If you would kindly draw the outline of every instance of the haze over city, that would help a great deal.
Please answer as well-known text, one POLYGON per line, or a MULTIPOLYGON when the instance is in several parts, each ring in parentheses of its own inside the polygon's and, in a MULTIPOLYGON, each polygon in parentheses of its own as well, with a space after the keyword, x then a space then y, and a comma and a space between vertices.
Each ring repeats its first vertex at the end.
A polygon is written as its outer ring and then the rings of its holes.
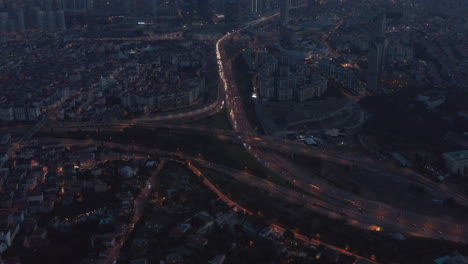
POLYGON ((0 0, 0 264, 122 264, 199 264, 312 264, 459 264, 468 263, 468 0, 10 0, 0 0))

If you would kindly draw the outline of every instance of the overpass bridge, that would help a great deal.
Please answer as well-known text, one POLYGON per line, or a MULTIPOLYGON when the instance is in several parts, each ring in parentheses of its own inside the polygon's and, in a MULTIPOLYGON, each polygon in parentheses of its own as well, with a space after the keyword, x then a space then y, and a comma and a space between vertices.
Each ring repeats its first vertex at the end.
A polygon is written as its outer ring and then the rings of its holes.
POLYGON ((291 189, 254 176, 244 171, 240 171, 197 157, 192 157, 177 153, 160 150, 145 146, 139 145, 132 145, 109 142, 102 142, 91 140, 78 140, 54 138, 44 139, 49 140, 59 141, 65 146, 80 145, 80 146, 100 144, 105 147, 120 149, 124 151, 139 152, 148 154, 152 154, 178 160, 182 160, 208 168, 230 176, 237 180, 266 191, 272 195, 289 201, 294 203, 303 204, 308 208, 322 214, 327 215, 332 218, 344 218, 349 219, 350 224, 360 228, 374 230, 376 222, 382 227, 391 231, 398 231, 414 236, 427 237, 465 243, 465 238, 468 237, 468 226, 464 223, 458 223, 448 219, 441 219, 423 215, 410 211, 395 208, 384 203, 374 202, 369 202, 356 204, 356 202, 347 200, 342 198, 340 193, 324 186, 306 189, 306 194, 291 189), (365 209, 366 213, 359 212, 357 205, 365 209))
POLYGON ((411 184, 423 185, 427 191, 438 197, 452 197, 460 204, 468 206, 468 198, 461 192, 455 189, 449 190, 447 187, 434 182, 427 178, 409 169, 402 168, 381 162, 368 158, 351 154, 344 154, 334 150, 308 146, 299 141, 277 138, 270 136, 253 135, 251 136, 235 131, 185 125, 170 125, 139 121, 132 121, 121 123, 67 123, 47 124, 55 130, 69 131, 70 130, 88 130, 95 131, 99 129, 103 131, 111 131, 120 132, 127 128, 143 128, 152 130, 163 129, 169 130, 173 133, 191 135, 202 135, 211 136, 224 141, 229 141, 238 144, 243 144, 247 149, 251 147, 260 147, 280 153, 288 155, 302 155, 312 158, 316 158, 336 164, 353 168, 358 168, 383 177, 389 177, 396 179, 409 186, 411 184))

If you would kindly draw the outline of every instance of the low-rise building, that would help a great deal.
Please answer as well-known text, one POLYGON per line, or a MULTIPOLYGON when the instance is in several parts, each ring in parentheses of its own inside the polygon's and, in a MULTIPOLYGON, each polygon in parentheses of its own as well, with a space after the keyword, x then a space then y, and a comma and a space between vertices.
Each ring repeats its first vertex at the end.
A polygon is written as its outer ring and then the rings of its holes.
POLYGON ((14 120, 14 113, 12 107, 6 106, 2 107, 0 107, 0 120, 3 121, 10 121, 14 120))
POLYGON ((462 150, 458 151, 445 153, 443 154, 443 158, 445 162, 446 166, 450 173, 458 175, 464 176, 468 174, 468 150, 462 150))

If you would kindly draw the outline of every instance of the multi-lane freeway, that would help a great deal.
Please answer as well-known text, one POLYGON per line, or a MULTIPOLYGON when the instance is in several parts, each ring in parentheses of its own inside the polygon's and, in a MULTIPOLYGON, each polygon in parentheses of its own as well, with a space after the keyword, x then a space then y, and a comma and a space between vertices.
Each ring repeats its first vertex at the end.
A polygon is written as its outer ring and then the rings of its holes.
MULTIPOLYGON (((379 177, 390 177, 395 180, 398 180, 403 185, 409 186, 411 184, 421 185, 436 198, 441 199, 452 197, 459 203, 468 207, 468 198, 455 186, 449 186, 445 183, 436 183, 420 174, 408 169, 399 167, 386 163, 374 160, 364 156, 359 156, 343 153, 330 149, 313 148, 305 145, 301 142, 269 136, 255 134, 255 132, 250 132, 250 136, 243 134, 241 130, 234 131, 187 125, 180 125, 160 124, 152 121, 140 120, 132 120, 127 122, 122 122, 96 123, 92 122, 58 123, 51 124, 56 131, 62 130, 66 131, 75 129, 88 130, 86 129, 94 130, 98 129, 110 131, 121 131, 126 128, 133 128, 135 127, 153 129, 168 129, 178 133, 185 134, 210 135, 219 139, 244 144, 251 147, 260 147, 263 149, 270 149, 289 154, 291 153, 304 155, 310 157, 319 158, 337 164, 363 169, 379 177)), ((305 182, 309 184, 312 183, 306 181, 311 177, 307 176, 305 182)), ((291 166, 287 166, 290 168, 283 170, 287 171, 291 171, 291 166)), ((278 172, 283 169, 278 167, 278 172)), ((223 103, 218 107, 223 107, 223 103)), ((263 160, 264 163, 269 161, 263 160)))
MULTIPOLYGON (((311 177, 310 173, 304 172, 289 161, 276 153, 268 150, 274 149, 281 152, 290 153, 299 153, 345 165, 359 167, 375 173, 379 177, 388 177, 397 178, 403 183, 414 183, 423 184, 428 191, 435 196, 442 198, 453 197, 461 204, 468 205, 468 198, 462 193, 455 189, 435 183, 412 171, 377 162, 367 158, 348 155, 330 150, 325 151, 304 146, 297 142, 283 139, 259 135, 248 121, 239 91, 236 85, 231 65, 224 51, 225 42, 237 36, 244 30, 275 18, 277 13, 251 22, 239 29, 228 33, 219 39, 215 44, 219 75, 225 95, 225 100, 218 99, 216 103, 191 113, 185 113, 174 115, 169 115, 155 119, 103 124, 89 123, 75 123, 63 124, 62 128, 89 128, 96 129, 96 125, 110 129, 122 129, 127 127, 138 126, 153 128, 165 127, 153 122, 194 116, 218 111, 225 105, 227 109, 229 119, 234 131, 215 130, 205 128, 164 126, 170 129, 180 129, 195 130, 199 133, 209 133, 214 134, 221 139, 244 143, 246 150, 266 166, 279 176, 284 178, 300 188, 310 193, 305 197, 294 191, 257 178, 250 174, 236 172, 231 169, 217 166, 215 168, 234 177, 239 180, 266 190, 275 195, 282 196, 293 202, 305 204, 308 208, 328 215, 332 217, 343 217, 349 219, 349 223, 364 228, 377 226, 418 236, 444 239, 464 243, 468 235, 466 225, 429 217, 399 209, 386 204, 367 200, 353 194, 329 185, 321 179, 311 177)), ((214 164, 198 159, 199 164, 213 168, 214 164)), ((125 149, 126 145, 107 143, 117 146, 125 149)), ((189 157, 184 157, 178 156, 190 160, 194 159, 189 157)), ((147 151, 156 151, 148 149, 139 149, 147 151)), ((54 128, 60 128, 54 124, 54 128)))
MULTIPOLYGON (((245 29, 262 23, 277 16, 273 15, 252 22, 240 29, 226 34, 216 42, 216 52, 219 69, 219 74, 226 97, 226 107, 234 132, 228 131, 189 127, 176 127, 179 129, 198 130, 198 133, 214 133, 218 138, 245 143, 246 149, 256 158, 268 167, 279 176, 284 178, 328 204, 330 209, 349 219, 351 223, 362 227, 379 225, 393 230, 426 237, 441 238, 457 242, 464 242, 467 236, 465 226, 452 222, 442 221, 396 208, 386 204, 367 200, 351 193, 331 186, 319 178, 314 178, 308 173, 302 171, 289 161, 275 153, 267 150, 272 149, 288 153, 299 153, 345 165, 363 168, 376 174, 376 177, 391 177, 399 180, 403 184, 413 183, 422 184, 432 195, 442 198, 453 197, 461 204, 468 205, 468 199, 464 194, 455 189, 435 183, 412 171, 377 162, 366 158, 347 155, 329 150, 325 151, 304 146, 297 142, 288 140, 258 135, 247 120, 240 95, 233 76, 231 65, 224 52, 223 47, 226 41, 231 39, 245 29)), ((152 128, 162 127, 149 121, 140 120, 117 124, 113 123, 107 124, 109 128, 120 128, 130 127, 134 125, 152 128)), ((94 124, 75 124, 64 125, 64 127, 90 127, 94 124)), ((298 203, 307 203, 309 207, 315 208, 308 199, 301 199, 298 203)), ((250 184, 256 181, 252 175, 250 184)), ((166 124, 166 128, 176 128, 166 124)))
POLYGON ((135 200, 135 207, 134 214, 131 221, 125 229, 121 237, 116 245, 110 249, 110 251, 104 263, 105 264, 113 264, 116 260, 120 253, 121 249, 129 237, 132 233, 136 225, 140 219, 143 213, 146 202, 150 194, 155 183, 156 178, 160 171, 163 167, 166 161, 167 160, 162 159, 155 171, 147 181, 148 184, 144 184, 139 195, 135 200), (148 188, 149 185, 152 188, 148 188))
MULTIPOLYGON (((331 187, 312 185, 307 186, 313 191, 309 195, 305 195, 297 191, 278 185, 245 172, 232 169, 222 165, 196 157, 192 157, 176 153, 169 152, 138 145, 131 145, 109 142, 102 142, 103 146, 125 150, 146 153, 154 153, 161 156, 168 157, 176 157, 217 171, 230 176, 249 185, 268 191, 271 195, 286 199, 291 202, 303 204, 308 208, 315 211, 334 218, 345 218, 349 220, 348 223, 357 227, 374 230, 377 226, 383 230, 403 233, 415 236, 449 240, 449 241, 465 243, 465 238, 468 237, 468 227, 466 223, 454 224, 448 220, 430 217, 404 210, 399 210, 395 211, 391 207, 377 203, 368 202, 367 204, 337 197, 341 196, 339 189, 335 189, 331 187)), ((78 145, 96 145, 102 143, 94 140, 76 140, 55 138, 51 140, 60 140, 65 146, 78 145)))
MULTIPOLYGON (((147 154, 154 154, 171 159, 177 158, 176 162, 182 160, 186 162, 188 166, 198 177, 203 173, 191 164, 193 163, 199 164, 208 168, 231 176, 239 180, 244 180, 244 182, 268 190, 273 193, 284 194, 287 200, 294 202, 298 202, 297 198, 303 200, 304 196, 294 192, 289 192, 283 187, 258 178, 244 172, 239 171, 195 157, 186 156, 179 153, 168 152, 150 148, 143 146, 139 146, 115 143, 107 142, 102 142, 103 147, 117 148, 125 151, 134 152, 141 152, 147 154), (256 181, 262 182, 259 185, 256 181), (243 175, 245 177, 238 177, 243 175)), ((145 184, 140 195, 136 199, 136 207, 133 218, 127 227, 119 241, 111 250, 105 261, 106 264, 114 263, 119 255, 121 249, 133 231, 136 224, 142 216, 143 210, 152 189, 148 189, 145 184)), ((373 261, 344 249, 325 243, 317 239, 312 239, 299 233, 295 233, 295 237, 303 242, 317 245, 323 245, 348 256, 353 256, 359 259, 367 260, 371 263, 377 263, 373 261)), ((208 180, 204 177, 203 182, 205 184, 218 195, 218 197, 224 201, 229 205, 234 206, 245 212, 250 213, 249 211, 227 197, 216 187, 208 180)), ((75 140, 69 139, 53 138, 52 141, 61 141, 67 147, 75 145, 85 146, 88 145, 92 146, 98 144, 98 141, 88 140, 75 140)), ((166 160, 162 159, 156 170, 148 180, 149 185, 154 187, 156 177, 164 165, 166 160)), ((285 231, 285 228, 277 224, 273 224, 274 228, 281 233, 285 231)), ((320 203, 320 200, 308 197, 318 203, 320 203)))
MULTIPOLYGON (((464 226, 443 222, 423 216, 400 210, 385 204, 366 200, 348 192, 324 185, 321 180, 313 179, 317 182, 311 185, 318 187, 310 192, 324 199, 332 198, 341 201, 347 201, 348 205, 342 207, 341 213, 353 222, 363 218, 370 219, 376 224, 385 224, 394 227, 398 230, 413 234, 420 234, 430 237, 441 238, 458 242, 463 242, 468 235, 464 226), (355 209, 353 205, 360 206, 355 209)), ((216 51, 219 68, 219 75, 223 83, 226 94, 226 105, 234 130, 241 133, 246 137, 258 137, 257 133, 249 123, 243 109, 241 97, 235 81, 230 62, 225 53, 223 47, 224 43, 240 33, 244 29, 254 26, 274 17, 270 16, 252 22, 243 28, 227 34, 216 43, 216 51)), ((259 160, 281 176, 304 187, 310 185, 310 177, 288 161, 274 153, 265 151, 263 148, 246 146, 246 149, 259 160)), ((466 204, 468 200, 463 194, 445 189, 410 171, 405 171, 402 175, 407 178, 414 178, 423 182, 430 191, 440 195, 454 197, 459 201, 466 204)), ((353 165, 358 165, 373 170, 378 173, 386 168, 372 161, 356 157, 351 158, 346 156, 337 154, 333 156, 328 153, 318 153, 319 157, 332 159, 353 165)), ((395 172, 401 173, 401 169, 393 169, 385 171, 386 176, 399 177, 395 172)), ((303 203, 306 201, 297 201, 303 203)), ((286 147, 291 147, 285 144, 286 147)))
MULTIPOLYGON (((376 262, 353 253, 345 249, 340 248, 323 242, 317 239, 313 239, 299 233, 295 233, 295 238, 307 243, 317 246, 323 245, 336 251, 342 254, 355 257, 357 259, 363 259, 370 263, 376 263, 376 262)), ((229 205, 237 208, 249 214, 253 214, 251 211, 243 207, 236 202, 232 200, 228 197, 208 179, 203 177, 203 183, 214 192, 218 195, 219 198, 229 205)), ((206 161, 204 165, 212 169, 223 172, 236 178, 235 175, 244 174, 243 172, 236 171, 235 170, 233 174, 230 168, 217 167, 220 166, 216 164, 212 164, 206 161), (225 168, 228 171, 224 171, 225 168)), ((198 177, 204 174, 192 164, 188 161, 188 166, 198 177)), ((283 234, 286 229, 278 224, 272 224, 272 226, 276 232, 283 234)), ((297 194, 291 196, 285 193, 284 199, 285 198, 290 201, 297 202, 290 198, 299 195, 297 194)), ((261 187, 268 186, 267 188, 274 186, 269 182, 267 182, 267 185, 255 185, 261 187)), ((253 178, 250 176, 244 178, 249 180, 253 178)))

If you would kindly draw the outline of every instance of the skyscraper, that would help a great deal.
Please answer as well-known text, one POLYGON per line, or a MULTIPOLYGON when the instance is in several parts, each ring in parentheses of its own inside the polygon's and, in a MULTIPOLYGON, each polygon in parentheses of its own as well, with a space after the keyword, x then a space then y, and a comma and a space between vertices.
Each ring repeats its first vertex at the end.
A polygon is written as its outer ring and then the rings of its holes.
POLYGON ((54 13, 56 13, 55 15, 57 22, 59 32, 60 31, 64 31, 66 30, 65 19, 64 12, 63 10, 59 10, 54 13))
POLYGON ((24 14, 23 11, 19 10, 20 11, 17 11, 15 15, 16 15, 16 28, 17 32, 25 32, 26 29, 25 28, 24 14))
POLYGON ((250 0, 251 2, 251 12, 255 14, 260 14, 264 12, 265 2, 264 0, 250 0))
POLYGON ((298 41, 297 35, 295 31, 292 28, 284 26, 280 26, 280 40, 284 47, 291 49, 295 49, 297 47, 298 41))
POLYGON ((224 12, 225 0, 215 0, 214 3, 215 12, 219 14, 223 14, 224 12))
POLYGON ((8 26, 8 31, 11 32, 16 32, 17 30, 16 31, 16 26, 15 19, 10 17, 9 19, 8 26))
POLYGON ((156 16, 157 14, 157 1, 155 0, 148 0, 151 2, 149 3, 151 15, 156 16))
POLYGON ((46 12, 39 10, 37 10, 36 13, 36 26, 39 32, 40 31, 46 31, 46 12))
POLYGON ((285 25, 289 23, 289 14, 290 4, 290 0, 280 0, 280 23, 281 25, 285 25))
POLYGON ((382 15, 378 15, 374 16, 370 23, 370 26, 371 36, 375 38, 383 38, 385 37, 386 25, 386 15, 384 14, 380 14, 382 15))
POLYGON ((320 4, 320 0, 307 0, 307 15, 312 16, 316 16, 317 14, 317 10, 320 4))
POLYGON ((85 0, 86 4, 86 8, 87 12, 92 12, 94 9, 94 0, 85 0))
POLYGON ((63 5, 65 11, 71 11, 78 12, 89 11, 88 6, 88 0, 64 0, 63 5))
POLYGON ((367 82, 369 90, 375 92, 381 92, 381 83, 380 85, 382 71, 383 71, 385 47, 386 16, 385 15, 379 15, 373 18, 370 25, 371 36, 369 45, 368 60, 368 71, 367 82))
POLYGON ((8 31, 8 23, 9 19, 8 14, 9 13, 3 12, 1 13, 0 14, 0 33, 7 33, 8 31))
POLYGON ((240 10, 238 1, 227 1, 225 4, 225 8, 224 13, 227 21, 237 21, 239 18, 240 10))
POLYGON ((53 11, 46 11, 46 31, 51 32, 55 32, 57 30, 56 23, 55 12, 53 11))

